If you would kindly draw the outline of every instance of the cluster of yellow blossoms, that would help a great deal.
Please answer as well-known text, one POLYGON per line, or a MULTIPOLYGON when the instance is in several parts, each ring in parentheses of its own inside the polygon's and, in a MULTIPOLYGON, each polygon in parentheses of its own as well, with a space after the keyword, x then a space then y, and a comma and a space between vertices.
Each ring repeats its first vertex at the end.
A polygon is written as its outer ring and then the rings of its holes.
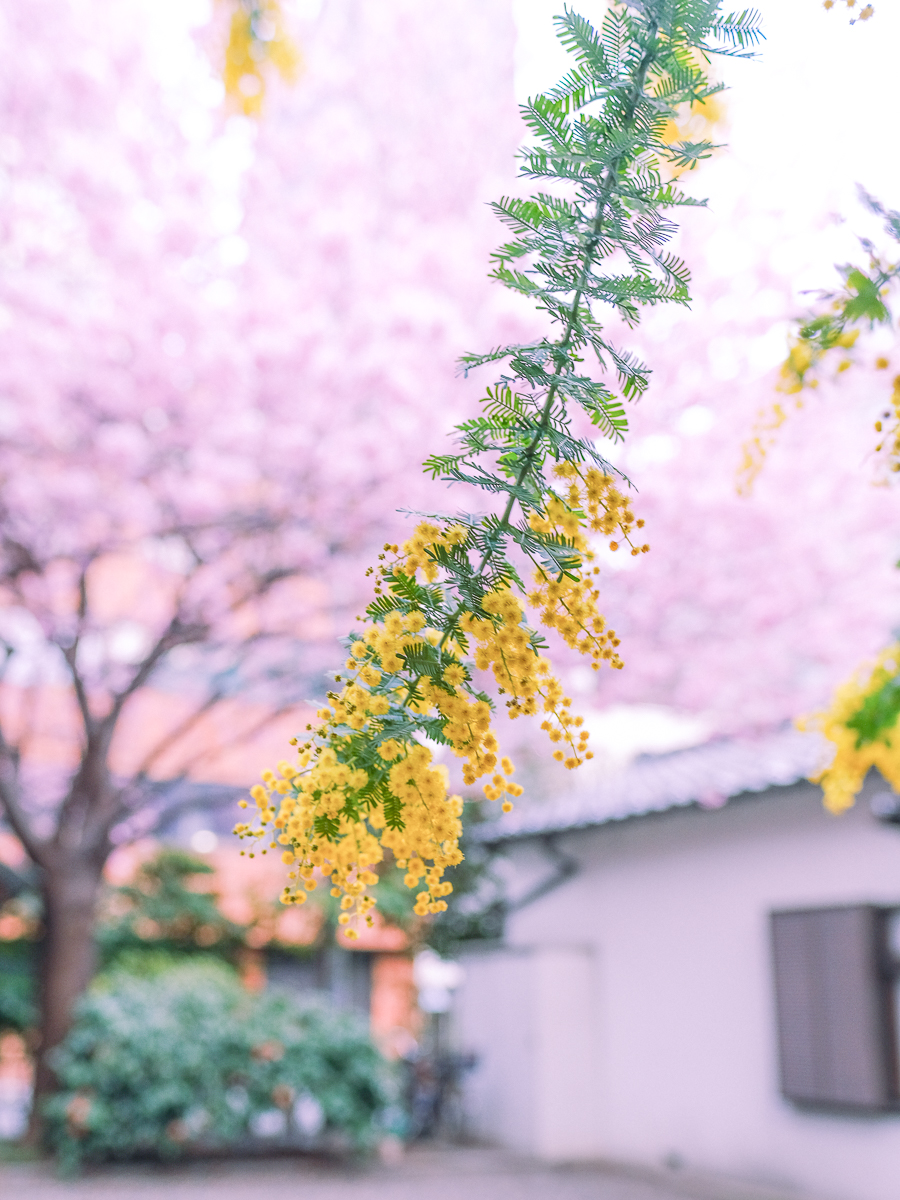
POLYGON ((816 727, 836 746, 833 761, 811 779, 823 787, 825 807, 837 815, 852 807, 870 769, 875 767, 894 789, 900 791, 900 645, 892 645, 880 655, 873 668, 867 668, 837 690, 829 710, 802 723, 801 727, 816 727))
MULTIPOLYGON (((804 403, 798 395, 806 389, 817 389, 820 380, 815 373, 828 351, 835 349, 851 350, 859 337, 859 329, 845 329, 821 341, 816 341, 800 336, 793 341, 787 357, 781 367, 777 389, 781 393, 797 397, 795 407, 801 409, 804 403)), ((783 404, 777 401, 769 408, 759 412, 751 437, 743 445, 741 463, 738 470, 738 493, 749 495, 768 455, 775 443, 777 431, 787 419, 788 414, 783 404)), ((853 365, 853 360, 845 355, 837 364, 836 372, 839 376, 853 365)), ((879 357, 874 361, 877 369, 887 369, 888 359, 879 357)), ((898 427, 892 458, 900 451, 900 427, 898 427)), ((897 412, 896 405, 900 394, 895 380, 893 403, 897 412)), ((900 458, 890 468, 900 471, 900 458)), ((876 424, 876 430, 882 431, 882 420, 876 424)), ((887 419, 892 415, 888 412, 883 419, 887 419)))
MULTIPOLYGON (((874 6, 870 4, 866 4, 860 11, 857 18, 851 19, 850 24, 855 24, 857 19, 864 21, 869 19, 875 14, 874 6)), ((823 0, 823 7, 827 10, 833 9, 836 0, 823 0)), ((856 7, 856 0, 845 0, 846 6, 850 11, 856 7)))
MULTIPOLYGON (((811 778, 822 786, 825 808, 837 814, 851 808, 871 767, 877 768, 890 784, 900 790, 900 644, 886 648, 874 665, 865 668, 836 692, 830 709, 798 724, 819 729, 834 746, 832 762, 811 778)), ((832 350, 843 351, 835 369, 838 377, 860 360, 849 355, 856 344, 863 320, 872 328, 877 324, 890 324, 890 312, 884 300, 898 274, 898 267, 882 261, 872 252, 867 268, 839 268, 846 286, 831 302, 830 309, 811 316, 800 328, 780 372, 779 391, 793 396, 818 386, 818 369, 832 350)), ((900 472, 900 374, 894 378, 890 405, 874 423, 879 440, 875 448, 891 472, 900 472)), ((740 490, 748 491, 774 441, 774 431, 786 420, 786 410, 776 403, 772 418, 762 414, 752 441, 745 449, 740 490)), ((865 196, 871 211, 889 219, 889 230, 896 238, 895 214, 887 214, 875 200, 865 196)), ((874 361, 875 370, 885 371, 891 366, 887 357, 877 356, 874 361)), ((873 14, 869 5, 859 13, 861 20, 873 14)), ((832 8, 832 0, 825 0, 825 8, 832 8)))
MULTIPOLYGON (((411 578, 415 578, 420 569, 427 582, 433 582, 438 578, 439 568, 437 561, 429 552, 437 548, 448 550, 464 544, 468 535, 466 528, 459 524, 454 524, 445 530, 431 522, 421 522, 412 537, 403 544, 403 551, 396 564, 396 569, 411 578)), ((385 547, 397 554, 397 546, 385 547)))
POLYGON ((271 64, 288 82, 296 76, 300 63, 299 51, 287 32, 280 0, 228 0, 233 9, 229 29, 229 38, 226 49, 223 76, 226 94, 248 116, 257 116, 261 112, 266 86, 264 64, 271 64))
POLYGON ((457 843, 461 833, 462 799, 447 796, 449 778, 446 768, 432 763, 432 750, 420 744, 404 745, 389 739, 379 745, 389 791, 402 804, 403 828, 389 827, 384 799, 374 801, 356 820, 345 812, 348 798, 356 797, 369 781, 368 771, 339 762, 333 749, 326 745, 302 749, 297 768, 283 761, 276 772, 264 771, 262 783, 250 790, 258 810, 256 826, 239 822, 234 831, 242 838, 273 838, 268 848, 284 847, 282 858, 290 867, 282 903, 303 903, 321 879, 330 879, 332 895, 341 898, 340 922, 348 938, 357 938, 357 930, 348 927, 354 916, 364 917, 370 926, 375 899, 366 890, 377 883, 375 868, 389 848, 411 889, 425 881, 414 908, 417 916, 443 911, 452 886, 441 879, 446 868, 463 860, 457 843), (333 824, 323 829, 322 818, 333 824))
MULTIPOLYGON (((891 470, 895 473, 900 472, 900 374, 894 378, 889 410, 885 411, 880 419, 875 422, 875 429, 877 433, 885 435, 876 447, 877 453, 886 450, 891 470)), ((881 369, 886 369, 889 364, 887 358, 879 358, 875 365, 881 369)))
MULTIPOLYGON (((807 379, 808 374, 817 367, 826 353, 833 348, 852 349, 858 339, 859 329, 845 329, 831 338, 827 338, 822 342, 814 342, 807 338, 801 337, 794 340, 788 355, 780 370, 778 390, 787 394, 797 394, 805 387, 814 388, 818 386, 818 378, 807 379)), ((837 366, 838 375, 851 367, 852 361, 844 356, 837 366)))
MULTIPOLYGON (((589 757, 588 737, 526 620, 523 602, 503 578, 473 602, 448 603, 443 596, 454 572, 450 555, 469 566, 470 530, 460 523, 423 521, 402 547, 386 544, 376 571, 375 594, 361 632, 352 634, 340 690, 331 691, 298 749, 298 761, 266 772, 251 793, 257 807, 257 821, 235 826, 240 838, 269 841, 263 852, 280 847, 289 871, 282 902, 302 903, 324 878, 341 904, 340 922, 349 938, 358 936, 352 920, 359 916, 371 925, 376 868, 389 850, 411 888, 418 889, 414 910, 419 917, 444 911, 452 885, 443 878, 446 869, 461 862, 462 798, 449 794, 449 771, 435 761, 428 741, 444 743, 461 762, 466 787, 486 777, 483 794, 509 811, 523 787, 513 782, 514 765, 501 755, 488 698, 473 687, 472 671, 490 672, 511 718, 541 713, 557 759, 572 769, 589 757)), ((596 669, 605 661, 619 668, 618 638, 598 612, 590 534, 611 538, 612 549, 625 542, 636 555, 650 548, 631 545, 630 534, 643 525, 611 478, 597 468, 564 462, 554 472, 565 488, 564 495, 549 494, 544 511, 531 513, 527 526, 538 545, 549 545, 564 553, 566 569, 554 575, 538 564, 529 601, 570 646, 592 657, 596 669)))
MULTIPOLYGON (((583 563, 592 564, 595 556, 589 547, 588 532, 610 537, 618 534, 635 556, 649 551, 649 545, 633 545, 630 537, 632 530, 643 528, 644 520, 635 518, 627 499, 616 486, 613 479, 594 467, 583 470, 578 464, 567 462, 555 468, 555 475, 568 482, 566 498, 551 497, 544 513, 532 513, 528 524, 536 532, 562 537, 570 541, 583 563), (587 514, 582 524, 581 512, 587 514)), ((613 668, 621 669, 624 665, 616 650, 620 642, 596 607, 599 595, 591 580, 599 573, 599 567, 588 568, 552 577, 545 569, 538 569, 534 576, 536 588, 528 594, 529 602, 540 611, 541 624, 556 630, 568 646, 592 658, 595 671, 605 659, 613 668)), ((608 547, 615 552, 620 549, 620 541, 611 540, 608 547)))
MULTIPOLYGON (((668 120, 661 134, 661 139, 666 145, 675 147, 678 143, 713 142, 714 137, 721 136, 726 120, 726 111, 721 94, 711 94, 704 99, 680 106, 676 115, 668 120)), ((677 165, 670 162, 662 164, 666 179, 678 179, 690 168, 686 165, 677 165)), ((721 147, 711 144, 709 156, 721 147)))

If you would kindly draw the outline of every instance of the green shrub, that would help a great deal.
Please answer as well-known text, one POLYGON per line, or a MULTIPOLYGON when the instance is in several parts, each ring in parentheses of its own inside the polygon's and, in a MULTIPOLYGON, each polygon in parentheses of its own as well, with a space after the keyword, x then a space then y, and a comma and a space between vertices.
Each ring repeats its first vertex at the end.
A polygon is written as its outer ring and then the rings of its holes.
POLYGON ((320 1145, 359 1150, 367 1148, 388 1129, 394 1094, 391 1071, 357 1018, 302 1004, 283 994, 248 994, 228 965, 208 961, 177 965, 138 976, 119 970, 102 975, 81 1003, 73 1030, 56 1053, 54 1065, 61 1087, 45 1106, 48 1136, 64 1171, 76 1170, 82 1162, 141 1157, 173 1158, 188 1152, 241 1146, 267 1140, 273 1144, 320 1145))
POLYGON ((175 847, 161 847, 151 859, 141 864, 130 885, 107 889, 99 916, 96 934, 102 963, 107 967, 116 965, 120 956, 155 949, 173 954, 192 955, 202 953, 233 962, 244 943, 247 928, 228 919, 220 910, 217 893, 197 889, 198 879, 215 874, 208 863, 175 847))
POLYGON ((37 945, 34 941, 22 938, 11 941, 0 941, 0 1031, 11 1029, 22 1032, 33 1026, 37 1019, 35 988, 37 945))

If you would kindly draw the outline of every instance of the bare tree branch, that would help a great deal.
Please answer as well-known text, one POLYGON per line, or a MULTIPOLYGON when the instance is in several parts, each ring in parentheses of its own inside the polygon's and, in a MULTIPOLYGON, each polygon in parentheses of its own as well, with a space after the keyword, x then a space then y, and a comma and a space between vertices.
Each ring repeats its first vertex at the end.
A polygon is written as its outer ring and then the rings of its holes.
POLYGON ((36 836, 18 799, 16 781, 8 779, 8 768, 10 764, 5 755, 0 762, 0 801, 10 826, 32 860, 45 868, 47 864, 45 851, 47 844, 36 836))
MULTIPOLYGON (((301 705, 302 701, 294 701, 284 704, 276 709, 269 710, 260 720, 250 726, 241 733, 234 735, 230 738, 230 746, 234 747, 245 743, 251 739, 278 719, 301 705)), ((182 773, 187 774, 205 760, 213 758, 219 753, 218 749, 207 749, 199 752, 182 766, 182 773)))
POLYGON ((212 694, 176 727, 163 736, 145 756, 137 772, 138 776, 149 775, 153 765, 165 752, 173 746, 193 728, 210 711, 226 697, 225 693, 217 692, 212 694))
POLYGON ((85 731, 85 736, 89 739, 94 730, 95 720, 90 707, 86 686, 77 667, 77 650, 80 639, 76 638, 73 644, 67 647, 58 642, 55 643, 61 651, 68 667, 77 704, 85 731))
POLYGON ((87 568, 85 565, 79 574, 78 587, 78 604, 77 613, 78 623, 74 638, 68 647, 57 642, 69 668, 78 705, 85 731, 86 740, 90 738, 94 728, 95 719, 91 710, 87 690, 77 664, 78 654, 84 629, 88 601, 87 592, 87 568))
POLYGON ((111 727, 115 726, 128 699, 148 681, 153 672, 168 652, 177 646, 202 642, 209 632, 209 627, 204 624, 182 624, 180 616, 176 615, 171 621, 167 629, 138 667, 127 686, 115 695, 110 711, 104 719, 104 723, 111 727))

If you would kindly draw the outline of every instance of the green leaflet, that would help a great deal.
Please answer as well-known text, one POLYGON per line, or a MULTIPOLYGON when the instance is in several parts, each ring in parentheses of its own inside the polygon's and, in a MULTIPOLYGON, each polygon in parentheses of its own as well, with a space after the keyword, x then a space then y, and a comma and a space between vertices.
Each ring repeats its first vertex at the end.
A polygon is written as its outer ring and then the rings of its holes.
POLYGON ((846 723, 847 727, 857 733, 856 749, 883 738, 885 734, 894 729, 900 714, 900 679, 894 677, 886 680, 882 687, 872 694, 866 697, 860 708, 846 723))
POLYGON ((847 319, 852 322, 862 319, 867 319, 871 322, 884 322, 890 319, 888 310, 881 300, 878 279, 871 279, 857 269, 849 270, 846 278, 848 287, 855 295, 845 303, 844 312, 847 319))
MULTIPOLYGON (((860 243, 868 258, 867 266, 847 264, 836 267, 845 285, 839 292, 823 291, 818 294, 819 302, 827 308, 801 323, 798 332, 800 340, 808 344, 813 352, 813 360, 826 351, 842 344, 840 339, 852 326, 862 324, 890 324, 891 312, 882 297, 900 276, 900 265, 883 261, 872 242, 862 237, 860 243)), ((860 187, 858 191, 863 204, 874 214, 882 218, 884 230, 894 240, 900 242, 900 213, 887 209, 875 198, 860 187)))

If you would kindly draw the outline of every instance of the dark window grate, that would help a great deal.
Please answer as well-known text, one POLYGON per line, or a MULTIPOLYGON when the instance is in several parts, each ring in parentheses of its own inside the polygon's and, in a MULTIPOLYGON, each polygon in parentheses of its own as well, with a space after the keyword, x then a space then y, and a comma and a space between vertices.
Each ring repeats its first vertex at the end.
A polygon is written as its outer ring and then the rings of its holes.
POLYGON ((771 925, 782 1093, 793 1102, 811 1106, 880 1111, 896 1107, 898 1097, 891 973, 887 948, 887 911, 870 905, 772 913, 771 925))

